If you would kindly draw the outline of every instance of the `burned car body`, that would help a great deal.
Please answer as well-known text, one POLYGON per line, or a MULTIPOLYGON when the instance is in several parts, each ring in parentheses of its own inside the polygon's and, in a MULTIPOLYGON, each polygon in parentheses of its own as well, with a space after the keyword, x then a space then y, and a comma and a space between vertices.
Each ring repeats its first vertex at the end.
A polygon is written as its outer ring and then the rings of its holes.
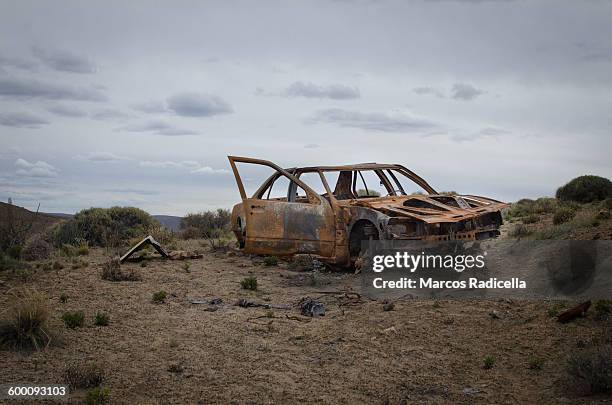
POLYGON ((501 210, 508 204, 481 196, 439 194, 423 179, 402 165, 372 163, 338 166, 321 166, 284 169, 271 162, 252 158, 228 156, 243 201, 234 206, 232 212, 232 227, 240 246, 246 253, 277 255, 311 254, 329 263, 350 265, 357 260, 364 240, 416 239, 421 240, 475 240, 497 237, 502 223, 501 210), (273 173, 248 197, 238 166, 243 164, 267 167, 273 173))

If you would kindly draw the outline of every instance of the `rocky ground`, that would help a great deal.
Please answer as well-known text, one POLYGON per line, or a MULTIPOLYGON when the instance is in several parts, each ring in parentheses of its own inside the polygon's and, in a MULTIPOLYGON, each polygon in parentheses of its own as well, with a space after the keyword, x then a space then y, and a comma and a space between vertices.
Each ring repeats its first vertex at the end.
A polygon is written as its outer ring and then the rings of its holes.
MULTIPOLYGON (((0 381, 22 383, 62 383, 67 365, 97 364, 106 372, 103 385, 109 389, 111 403, 125 404, 246 403, 393 403, 600 403, 612 401, 608 395, 583 396, 566 371, 567 358, 577 351, 586 350, 604 326, 590 316, 562 325, 549 315, 553 302, 398 300, 391 311, 383 311, 383 303, 360 297, 360 276, 348 273, 305 272, 289 269, 285 262, 267 267, 261 259, 233 253, 209 253, 201 241, 186 241, 181 248, 206 251, 203 258, 186 261, 150 260, 144 268, 137 262, 122 266, 140 273, 143 281, 110 282, 100 278, 101 264, 108 258, 102 249, 94 249, 81 258, 88 266, 74 269, 69 258, 62 258, 64 269, 39 270, 27 279, 6 273, 0 275, 0 307, 5 308, 9 289, 26 284, 47 294, 52 311, 52 324, 59 333, 52 346, 41 352, 2 351, 0 358, 0 381), (306 296, 323 302, 327 314, 316 319, 302 316, 297 305, 306 296), (87 318, 82 328, 66 329, 60 318, 65 311, 83 310, 87 318), (92 319, 98 310, 110 314, 109 326, 94 326, 92 319), (242 290, 240 280, 254 275, 259 283, 257 291, 242 290), (235 306, 241 298, 279 308, 235 306), (153 294, 161 289, 169 293, 165 303, 152 303, 153 294), (221 298, 222 304, 192 304, 189 300, 208 300, 221 298), (483 365, 486 357, 493 359, 489 369, 483 365)), ((85 389, 71 393, 71 402, 78 403, 85 397, 85 389)))

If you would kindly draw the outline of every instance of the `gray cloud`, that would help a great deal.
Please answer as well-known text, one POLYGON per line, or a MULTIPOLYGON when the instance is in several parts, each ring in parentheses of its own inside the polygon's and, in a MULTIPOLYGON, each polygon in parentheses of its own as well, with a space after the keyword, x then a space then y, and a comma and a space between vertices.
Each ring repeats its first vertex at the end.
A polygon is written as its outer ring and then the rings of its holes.
POLYGON ((109 163, 125 160, 127 159, 110 152, 91 152, 84 155, 79 156, 81 159, 93 162, 111 162, 109 163))
POLYGON ((230 172, 225 169, 215 169, 209 166, 203 165, 196 161, 142 161, 138 163, 142 167, 164 169, 171 169, 186 170, 193 174, 213 175, 226 174, 230 172))
POLYGON ((148 102, 140 103, 133 106, 133 108, 139 111, 147 113, 164 113, 168 111, 168 110, 164 103, 155 101, 150 101, 148 102))
POLYGON ((313 143, 308 144, 304 145, 304 148, 309 149, 315 149, 320 147, 320 145, 313 143))
POLYGON ((34 80, 27 80, 16 78, 8 78, 4 77, 0 79, 0 96, 20 98, 37 98, 55 100, 65 99, 66 100, 91 101, 106 101, 107 97, 100 91, 94 88, 77 88, 61 84, 52 84, 34 80))
POLYGON ((87 113, 77 108, 67 106, 58 104, 47 107, 47 111, 59 116, 70 117, 76 118, 77 117, 83 117, 87 115, 87 113))
POLYGON ((344 127, 359 128, 365 130, 370 130, 388 132, 419 132, 425 130, 432 130, 439 126, 428 120, 413 117, 406 114, 397 112, 391 113, 379 113, 381 112, 367 113, 337 109, 318 110, 307 122, 324 123, 331 123, 344 127))
POLYGON ((167 101, 168 109, 176 114, 181 116, 198 117, 206 117, 221 114, 233 113, 232 107, 225 101, 219 97, 207 94, 193 93, 181 93, 168 98, 167 101))
POLYGON ((425 86, 427 87, 419 87, 413 88, 413 92, 419 95, 431 95, 435 96, 439 98, 444 98, 444 97, 443 93, 439 90, 435 88, 425 86))
POLYGON ((308 82, 306 83, 299 81, 292 84, 284 90, 283 95, 287 97, 325 98, 340 100, 347 99, 355 99, 360 98, 360 90, 356 87, 352 87, 340 84, 335 84, 324 86, 318 85, 308 82))
POLYGON ((96 66, 90 61, 88 59, 65 50, 51 49, 44 49, 37 47, 33 47, 32 52, 41 62, 50 68, 59 71, 84 74, 96 72, 96 66))
POLYGON ((10 67, 32 72, 38 70, 38 64, 35 62, 19 58, 3 57, 5 56, 0 55, 0 66, 10 67))
POLYGON ((451 139, 458 142, 471 141, 477 140, 483 138, 491 137, 492 138, 496 138, 500 136, 510 134, 511 132, 507 130, 501 128, 493 127, 486 127, 475 133, 458 134, 454 134, 451 139))
POLYGON ((129 115, 121 111, 113 109, 105 109, 94 112, 90 116, 91 118, 97 120, 119 120, 124 119, 129 117, 129 115))
POLYGON ((484 91, 473 86, 473 85, 461 83, 455 83, 451 91, 451 96, 453 99, 460 100, 469 101, 474 99, 480 95, 484 94, 484 91))
POLYGON ((12 113, 0 113, 0 125, 11 127, 24 128, 39 128, 40 126, 49 124, 49 121, 37 116, 30 113, 20 112, 16 112, 12 113))
POLYGON ((168 123, 164 121, 156 120, 150 120, 152 121, 141 122, 143 123, 132 124, 119 129, 130 132, 148 132, 153 134, 169 136, 194 135, 198 133, 196 131, 180 128, 175 126, 168 123))
POLYGON ((15 161, 15 165, 17 168, 16 174, 19 176, 28 177, 56 177, 58 174, 58 169, 44 161, 38 161, 34 163, 21 158, 20 158, 15 161))

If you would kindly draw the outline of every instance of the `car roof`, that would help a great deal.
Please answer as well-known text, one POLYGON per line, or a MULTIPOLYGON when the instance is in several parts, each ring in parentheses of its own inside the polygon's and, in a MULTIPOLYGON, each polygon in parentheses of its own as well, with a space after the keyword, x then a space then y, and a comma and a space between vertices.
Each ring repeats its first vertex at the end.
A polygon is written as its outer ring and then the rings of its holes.
POLYGON ((347 165, 325 166, 297 167, 288 168, 284 170, 291 172, 305 172, 328 171, 348 171, 357 170, 396 169, 401 168, 401 165, 395 164, 362 163, 357 164, 347 165))

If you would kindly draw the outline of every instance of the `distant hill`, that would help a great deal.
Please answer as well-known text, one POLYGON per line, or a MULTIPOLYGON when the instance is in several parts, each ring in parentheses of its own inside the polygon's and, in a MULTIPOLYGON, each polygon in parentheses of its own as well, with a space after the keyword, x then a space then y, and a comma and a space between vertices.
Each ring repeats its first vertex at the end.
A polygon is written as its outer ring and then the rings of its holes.
POLYGON ((4 232, 6 227, 10 226, 10 222, 12 221, 20 226, 31 226, 30 232, 35 233, 39 232, 56 223, 62 221, 62 218, 44 213, 37 213, 18 206, 0 202, 0 232, 4 232))
POLYGON ((180 224, 182 217, 173 216, 167 215, 152 215, 155 219, 159 221, 164 227, 172 231, 177 232, 180 230, 180 224))

